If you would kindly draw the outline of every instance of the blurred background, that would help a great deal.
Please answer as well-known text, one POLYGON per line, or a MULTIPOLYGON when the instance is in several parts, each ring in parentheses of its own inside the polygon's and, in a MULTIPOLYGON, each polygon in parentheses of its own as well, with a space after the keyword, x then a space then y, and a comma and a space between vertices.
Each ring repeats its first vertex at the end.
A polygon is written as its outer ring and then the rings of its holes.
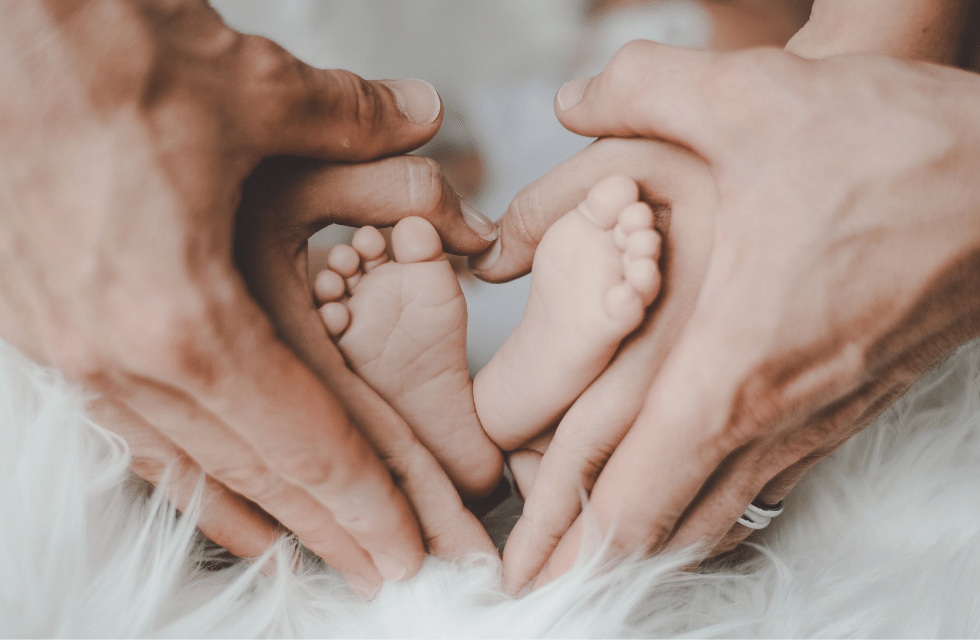
MULTIPOLYGON (((438 137, 417 152, 439 160, 448 179, 462 196, 491 219, 499 219, 518 190, 592 142, 563 130, 553 114, 553 97, 558 88, 569 79, 598 73, 620 46, 633 39, 646 39, 684 47, 725 50, 764 45, 781 46, 807 21, 811 0, 409 0, 213 0, 228 23, 239 30, 271 38, 311 65, 347 69, 369 79, 420 77, 434 84, 444 101, 446 117, 438 137)), ((488 285, 468 276, 456 261, 469 307, 469 360, 473 374, 486 363, 521 318, 528 293, 527 277, 505 285, 488 285)), ((348 240, 352 230, 332 226, 311 239, 311 269, 318 269, 328 246, 348 240)))

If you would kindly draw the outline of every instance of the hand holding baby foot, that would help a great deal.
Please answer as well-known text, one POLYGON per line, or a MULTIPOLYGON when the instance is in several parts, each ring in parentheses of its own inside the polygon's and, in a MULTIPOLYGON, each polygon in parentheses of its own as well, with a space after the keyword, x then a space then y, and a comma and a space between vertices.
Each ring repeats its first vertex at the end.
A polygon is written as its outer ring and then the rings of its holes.
MULTIPOLYGON (((389 226, 408 216, 421 215, 433 222, 410 218, 428 229, 427 241, 440 247, 440 239, 460 252, 487 244, 473 228, 460 200, 442 178, 435 163, 420 156, 400 156, 357 165, 313 163, 284 158, 266 162, 247 187, 238 239, 238 259, 256 298, 276 321, 285 340, 335 392, 350 416, 377 450, 416 511, 429 552, 451 559, 474 551, 495 552, 491 541, 475 517, 463 506, 459 494, 433 454, 423 445, 397 410, 348 366, 327 330, 344 331, 331 320, 326 327, 317 310, 307 275, 307 238, 320 228, 332 222, 389 226), (385 184, 387 189, 369 189, 369 185, 385 184)), ((372 268, 381 264, 384 243, 377 230, 362 230, 357 236, 356 246, 376 260, 365 261, 372 268)), ((354 286, 363 270, 357 250, 346 246, 351 263, 332 261, 340 271, 352 276, 350 286, 354 286)), ((321 276, 316 291, 324 294, 324 277, 342 278, 332 269, 321 276)), ((346 306, 339 305, 343 324, 348 321, 346 306)), ((483 474, 492 474, 492 455, 483 474)), ((452 271, 445 259, 439 265, 452 271)), ((340 290, 349 286, 341 279, 340 290)))
MULTIPOLYGON (((725 545, 736 539, 731 526, 755 495, 774 503, 811 463, 863 427, 937 360, 979 332, 980 194, 962 180, 980 167, 980 122, 971 108, 980 95, 980 84, 972 74, 862 55, 811 63, 774 50, 721 55, 682 51, 639 41, 624 48, 601 75, 565 87, 559 94, 558 115, 568 128, 588 136, 643 136, 681 141, 711 165, 700 170, 718 201, 708 204, 710 233, 694 303, 649 384, 625 393, 638 413, 591 487, 592 514, 617 548, 650 552, 669 544, 725 545), (638 87, 634 78, 656 79, 638 87)), ((523 557, 505 558, 505 572, 521 564, 511 586, 521 586, 550 554, 551 558, 541 577, 545 581, 571 567, 583 536, 583 520, 566 515, 543 531, 523 531, 523 557), (556 548, 557 526, 570 528, 556 548)), ((580 413, 577 404, 566 415, 537 472, 530 494, 540 493, 545 478, 577 458, 571 447, 556 448, 563 429, 584 414, 601 415, 599 398, 580 413)), ((602 377, 578 401, 601 389, 613 410, 625 395, 620 388, 601 387, 602 377)), ((488 272, 499 276, 515 265, 505 264, 507 223, 500 258, 488 272)), ((576 468, 587 489, 595 465, 576 468)), ((680 222, 674 210, 670 229, 680 222)))
MULTIPOLYGON (((438 130, 443 108, 434 88, 420 81, 369 82, 345 71, 312 69, 267 39, 235 33, 204 0, 81 0, 74 2, 0 2, 0 320, 0 335, 28 356, 103 394, 106 426, 124 433, 133 453, 133 470, 154 483, 176 462, 168 495, 183 509, 205 473, 206 505, 222 515, 201 518, 204 533, 239 555, 259 556, 286 525, 312 550, 370 591, 384 579, 410 576, 420 566, 425 548, 414 509, 379 456, 391 453, 364 435, 372 423, 394 412, 375 395, 335 369, 308 329, 316 319, 310 294, 293 295, 306 281, 300 248, 313 227, 285 208, 262 213, 239 207, 244 184, 266 157, 289 156, 341 163, 337 175, 351 175, 362 165, 377 178, 397 159, 356 165, 401 154, 426 143, 438 130), (367 390, 363 403, 349 400, 367 390)), ((458 200, 435 190, 444 205, 429 207, 417 197, 443 182, 387 181, 402 203, 382 213, 393 215, 440 209, 459 224, 444 226, 468 252, 485 248, 487 241, 466 228, 458 200)), ((450 529, 463 516, 447 479, 445 516, 421 515, 427 538, 450 529)), ((318 187, 324 201, 362 198, 372 190, 336 180, 318 187)), ((413 167, 403 161, 400 176, 412 176, 413 167)), ((333 348, 320 326, 322 343, 333 348)))
POLYGON ((490 275, 499 279, 529 263, 533 253, 527 250, 542 239, 517 235, 520 230, 544 228, 548 220, 562 219, 563 212, 585 197, 587 188, 615 173, 635 180, 645 200, 657 204, 655 224, 664 241, 659 263, 664 276, 659 293, 641 325, 623 342, 610 365, 584 390, 560 421, 558 428, 522 443, 508 455, 510 468, 526 501, 524 512, 511 534, 504 551, 504 581, 507 588, 515 592, 538 573, 560 539, 581 511, 581 490, 590 491, 598 473, 640 412, 644 395, 692 312, 710 252, 715 192, 706 168, 697 157, 669 143, 639 139, 602 138, 524 189, 501 220, 503 251, 490 275), (548 202, 548 208, 526 209, 523 203, 548 202))

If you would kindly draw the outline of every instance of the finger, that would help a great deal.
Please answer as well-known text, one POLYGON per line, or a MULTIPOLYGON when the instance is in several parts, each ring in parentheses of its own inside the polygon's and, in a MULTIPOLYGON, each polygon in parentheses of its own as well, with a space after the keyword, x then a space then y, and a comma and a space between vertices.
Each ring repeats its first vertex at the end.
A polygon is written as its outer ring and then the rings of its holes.
MULTIPOLYGON (((641 183, 641 189, 650 193, 662 193, 670 208, 669 220, 660 228, 665 240, 662 258, 663 283, 658 302, 639 329, 623 346, 609 367, 580 397, 563 418, 536 475, 533 489, 526 494, 529 506, 509 538, 504 557, 504 578, 507 588, 516 593, 539 571, 581 509, 581 490, 589 490, 607 459, 636 420, 648 389, 691 316, 701 288, 710 251, 711 223, 714 207, 714 191, 704 165, 687 153, 671 154, 658 164, 665 172, 641 183)), ((657 154, 676 148, 657 142, 634 140, 602 141, 592 145, 600 152, 622 157, 632 153, 631 147, 657 154)))
MULTIPOLYGON (((199 465, 218 481, 237 493, 249 495, 295 534, 302 543, 371 596, 381 586, 382 578, 370 557, 336 521, 333 514, 302 488, 276 475, 257 452, 230 429, 181 393, 151 384, 143 383, 132 386, 127 393, 127 400, 145 422, 164 427, 169 438, 180 447, 196 452, 195 466, 199 465)), ((159 456, 154 456, 140 467, 152 469, 159 456)))
MULTIPOLYGON (((763 451, 755 440, 771 425, 778 423, 785 434, 799 428, 799 416, 786 413, 783 407, 759 402, 760 385, 748 386, 741 381, 758 382, 759 365, 750 340, 739 340, 721 319, 735 316, 723 310, 738 304, 733 297, 739 288, 716 285, 708 278, 698 300, 711 300, 720 305, 708 311, 695 310, 676 348, 669 355, 645 401, 640 415, 601 473, 591 495, 592 514, 601 531, 609 534, 614 549, 650 553, 663 547, 676 533, 678 525, 700 495, 708 495, 716 485, 729 495, 719 498, 720 512, 702 523, 703 530, 679 542, 717 542, 706 532, 725 532, 761 488, 764 480, 773 477, 782 467, 756 472, 750 455, 744 465, 733 464, 733 451, 763 451), (728 464, 756 482, 718 481, 728 473, 728 464)), ((585 525, 581 516, 557 546, 543 574, 552 577, 567 571, 576 558, 585 525)), ((818 430, 804 440, 805 451, 811 451, 826 439, 826 433, 818 430)))
POLYGON ((531 496, 532 490, 543 455, 547 451, 554 436, 555 431, 551 429, 526 443, 520 448, 506 454, 507 465, 513 474, 519 493, 523 496, 531 496))
POLYGON ((277 44, 260 36, 244 36, 240 45, 238 63, 244 91, 235 107, 248 106, 245 116, 246 133, 262 155, 294 155, 328 160, 363 161, 407 152, 420 146, 433 137, 441 124, 442 104, 437 92, 428 82, 412 79, 402 80, 368 81, 348 71, 318 69, 302 63, 277 44))
POLYGON ((323 322, 314 307, 312 296, 304 275, 295 272, 297 265, 292 251, 283 252, 278 242, 257 243, 251 235, 245 245, 247 256, 241 263, 254 295, 273 320, 282 337, 293 350, 338 397, 359 429, 368 437, 399 485, 408 492, 408 498, 418 517, 424 539, 435 554, 451 559, 473 551, 496 551, 485 531, 476 519, 464 509, 458 494, 439 464, 421 444, 401 417, 362 380, 350 371, 337 347, 329 337, 323 322))
MULTIPOLYGON (((456 560, 473 553, 490 553, 496 555, 497 551, 487 532, 473 513, 466 508, 454 485, 432 454, 420 443, 400 416, 379 398, 378 406, 372 407, 363 402, 357 403, 358 410, 351 411, 355 418, 371 426, 364 430, 376 445, 382 458, 399 480, 399 484, 419 518, 426 547, 434 555, 449 560, 456 560), (360 416, 361 411, 384 414, 379 416, 360 416)), ((360 395, 367 396, 367 388, 360 395)))
MULTIPOLYGON (((301 494, 307 494, 328 511, 361 548, 367 550, 381 574, 390 580, 410 576, 420 567, 423 551, 418 525, 410 507, 370 445, 353 426, 342 405, 298 358, 275 337, 266 318, 239 286, 230 276, 224 285, 228 303, 208 307, 207 313, 162 327, 164 336, 152 343, 170 347, 160 352, 164 357, 140 359, 131 369, 145 372, 146 379, 162 381, 164 385, 181 392, 242 439, 270 471, 255 478, 238 479, 246 488, 241 492, 272 514, 297 505, 301 494)), ((188 442, 182 448, 199 460, 211 450, 188 442)), ((303 514, 289 511, 296 516, 287 524, 294 531, 304 523, 303 514)), ((228 483, 221 473, 213 473, 218 479, 228 483)), ((310 313, 315 313, 308 298, 310 313)))
MULTIPOLYGON (((760 501, 765 504, 774 505, 784 500, 803 477, 814 465, 831 452, 831 449, 808 456, 792 465, 767 483, 763 489, 752 499, 760 501)), ((728 530, 714 546, 707 556, 711 557, 726 553, 734 549, 743 541, 755 531, 737 522, 730 525, 728 530)), ((697 523, 700 519, 697 513, 693 513, 683 523, 676 536, 676 542, 672 540, 671 545, 680 547, 686 544, 691 544, 698 539, 688 521, 697 523)))
MULTIPOLYGON (((682 198, 693 199, 695 193, 706 199, 713 198, 714 188, 708 169, 700 159, 689 152, 669 143, 637 139, 628 140, 609 138, 597 141, 519 192, 499 221, 500 238, 487 252, 470 259, 470 267, 478 277, 489 282, 504 282, 526 274, 530 269, 536 247, 551 224, 581 203, 591 187, 604 178, 613 175, 624 175, 635 180, 640 187, 642 200, 652 204, 673 202, 682 198)), ((657 225, 663 231, 661 219, 657 225)))
POLYGON ((283 212, 280 219, 283 224, 297 225, 309 235, 330 223, 382 227, 391 226, 406 217, 415 216, 425 218, 436 228, 446 250, 452 253, 469 254, 484 250, 499 235, 496 225, 458 196, 445 179, 437 162, 427 157, 407 155, 356 165, 333 163, 329 164, 291 159, 278 159, 266 162, 247 188, 246 197, 256 197, 283 212))
POLYGON ((510 453, 507 457, 507 464, 513 474, 518 490, 522 496, 526 496, 531 495, 532 488, 539 469, 543 454, 529 449, 519 449, 510 453))
POLYGON ((271 317, 282 337, 327 387, 335 392, 353 421, 373 445, 398 483, 406 492, 410 503, 418 516, 424 538, 431 550, 442 557, 455 558, 474 551, 496 552, 486 532, 472 514, 465 509, 453 485, 431 453, 420 443, 404 420, 372 389, 349 369, 337 347, 329 337, 323 322, 314 307, 311 293, 304 276, 296 274, 292 251, 283 253, 276 243, 248 245, 250 257, 241 263, 255 296, 271 317))
POLYGON ((581 135, 596 137, 604 136, 657 138, 670 140, 709 156, 716 143, 717 132, 710 103, 718 98, 710 93, 718 71, 712 66, 719 54, 675 47, 642 40, 629 42, 619 50, 601 73, 593 78, 581 78, 567 83, 556 94, 555 111, 562 124, 570 130, 581 135))
MULTIPOLYGON (((743 444, 740 434, 746 425, 731 428, 730 408, 735 406, 736 385, 747 357, 741 350, 699 323, 696 314, 691 319, 682 337, 663 365, 636 421, 603 468, 591 494, 589 521, 597 524, 601 533, 609 535, 614 549, 648 553, 660 548, 670 537, 677 522, 722 460, 743 444), (713 367, 705 368, 704 362, 713 362, 713 367)), ((567 571, 576 560, 585 526, 581 515, 556 547, 543 574, 551 578, 567 571)))
POLYGON ((232 492, 204 472, 202 468, 126 405, 102 397, 90 405, 89 412, 99 424, 123 437, 132 452, 131 470, 137 475, 156 486, 166 477, 164 489, 169 501, 179 510, 186 511, 204 480, 201 496, 201 507, 197 525, 207 537, 233 554, 245 558, 258 558, 284 533, 279 524, 251 502, 232 492))
POLYGON ((297 343, 298 352, 345 404, 351 416, 374 446, 404 492, 418 517, 426 547, 434 554, 445 559, 454 560, 471 553, 497 553, 487 533, 475 516, 466 508, 451 481, 433 456, 421 443, 404 420, 360 378, 347 369, 335 346, 327 339, 321 324, 313 314, 309 339, 297 343), (319 332, 319 339, 313 339, 314 332, 319 332))
POLYGON ((449 560, 474 552, 495 552, 495 548, 480 523, 465 507, 450 480, 434 457, 419 441, 404 420, 372 389, 349 369, 336 346, 329 338, 323 323, 313 306, 309 290, 301 278, 289 279, 289 260, 274 261, 271 257, 263 262, 264 268, 251 274, 251 282, 263 306, 268 309, 286 341, 294 351, 339 398, 353 421, 372 444, 406 495, 419 520, 424 540, 432 552, 449 560))
POLYGON ((767 504, 775 504, 784 499, 791 490, 815 464, 834 451, 855 433, 871 422, 881 411, 904 393, 910 384, 906 381, 877 380, 813 416, 800 428, 781 435, 774 441, 763 441, 732 456, 733 460, 723 466, 685 515, 669 545, 678 547, 701 541, 715 541, 712 555, 727 552, 753 532, 739 523, 733 525, 724 518, 734 512, 747 493, 767 504), (718 532, 730 526, 727 533, 719 540, 718 532), (771 480, 765 482, 772 474, 773 469, 780 471, 771 480), (748 487, 747 491, 738 491, 736 487, 748 487), (754 487, 762 487, 753 494, 754 487))
MULTIPOLYGON (((787 465, 785 450, 771 450, 768 442, 760 441, 741 448, 729 456, 704 484, 700 492, 678 523, 668 545, 672 548, 681 548, 701 543, 705 550, 720 548, 729 531, 751 502, 762 498, 766 504, 777 504, 785 494, 777 496, 775 491, 763 493, 764 486, 787 465)), ((736 523, 736 530, 744 537, 753 531, 747 527, 736 523)), ((807 466, 814 464, 814 459, 807 466)))
POLYGON ((645 392, 656 371, 643 365, 657 360, 658 352, 671 343, 659 339, 656 329, 666 325, 650 317, 641 328, 637 337, 627 345, 610 366, 582 395, 563 417, 543 456, 538 460, 533 459, 534 451, 518 456, 516 450, 510 457, 511 468, 526 500, 524 512, 508 538, 504 551, 504 587, 511 593, 518 593, 541 570, 559 542, 581 512, 583 491, 588 495, 606 460, 619 443, 639 413, 645 392))

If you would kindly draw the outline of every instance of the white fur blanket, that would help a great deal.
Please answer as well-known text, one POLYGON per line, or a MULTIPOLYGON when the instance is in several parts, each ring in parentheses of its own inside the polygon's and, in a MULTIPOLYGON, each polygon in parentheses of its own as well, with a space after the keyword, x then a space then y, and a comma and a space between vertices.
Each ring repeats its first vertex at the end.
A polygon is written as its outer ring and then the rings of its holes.
MULTIPOLYGON (((787 512, 756 539, 758 553, 744 564, 697 575, 677 573, 683 557, 661 557, 624 565, 596 577, 587 565, 520 601, 507 598, 499 590, 499 562, 484 556, 456 566, 430 557, 414 580, 385 586, 374 602, 362 603, 329 570, 310 560, 299 573, 266 578, 249 566, 223 556, 196 533, 191 512, 181 518, 126 472, 126 446, 84 417, 81 397, 52 373, 40 369, 0 343, 0 636, 391 636, 490 637, 682 635, 706 636, 980 636, 980 342, 962 348, 868 429, 821 464, 789 498, 787 512)), ((277 552, 291 552, 286 541, 277 552)))

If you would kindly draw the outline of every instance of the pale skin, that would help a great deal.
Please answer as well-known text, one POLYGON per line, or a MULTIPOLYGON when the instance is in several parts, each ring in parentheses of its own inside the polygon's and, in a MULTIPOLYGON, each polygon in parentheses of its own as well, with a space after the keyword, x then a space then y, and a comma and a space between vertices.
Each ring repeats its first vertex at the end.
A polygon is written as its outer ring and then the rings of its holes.
POLYGON ((402 414, 466 496, 478 497, 488 494, 498 482, 503 461, 497 445, 507 442, 516 428, 542 430, 561 414, 603 369, 624 337, 636 328, 659 291, 659 235, 653 230, 654 216, 648 205, 638 202, 637 184, 625 177, 615 177, 599 182, 577 206, 550 228, 536 254, 527 312, 517 328, 473 384, 468 374, 465 352, 466 309, 460 286, 431 223, 412 217, 398 222, 392 233, 390 260, 382 234, 372 226, 358 229, 350 246, 335 246, 328 258, 329 269, 318 274, 314 287, 325 327, 335 339, 349 366, 402 414))
MULTIPOLYGON (((979 331, 980 194, 972 178, 980 168, 980 125, 975 112, 980 84, 972 74, 872 56, 809 62, 775 50, 723 55, 680 51, 644 42, 624 47, 600 76, 566 85, 556 99, 556 111, 564 126, 583 135, 667 139, 695 152, 695 156, 654 141, 603 139, 523 191, 502 220, 499 258, 474 263, 486 280, 504 280, 525 271, 539 235, 569 202, 580 198, 581 184, 628 166, 650 184, 649 199, 673 204, 665 251, 667 276, 658 309, 605 372, 568 411, 556 431, 510 459, 528 500, 505 551, 505 583, 517 591, 543 568, 542 583, 570 568, 583 538, 578 490, 591 491, 592 516, 618 549, 648 551, 700 542, 706 551, 731 549, 748 531, 733 522, 755 496, 774 503, 818 460, 871 420, 938 359, 979 331), (710 226, 710 243, 681 242, 684 211, 710 226), (687 275, 670 260, 682 260, 691 246, 687 275)), ((842 51, 855 44, 843 37, 842 51)))
POLYGON ((450 250, 470 254, 486 248, 496 232, 486 221, 467 216, 432 162, 400 155, 432 138, 442 120, 441 102, 432 87, 421 81, 368 82, 348 72, 311 69, 265 39, 235 33, 202 1, 59 0, 0 4, 0 335, 28 356, 103 394, 92 412, 128 441, 136 473, 155 483, 169 471, 169 496, 183 508, 203 476, 205 491, 200 526, 207 535, 240 556, 257 557, 287 528, 368 596, 386 579, 405 579, 416 572, 427 548, 446 557, 493 548, 476 520, 463 507, 449 480, 397 413, 346 366, 317 317, 305 275, 306 238, 330 222, 389 225, 411 215, 428 217, 450 250), (238 207, 246 187, 248 208, 238 207))

